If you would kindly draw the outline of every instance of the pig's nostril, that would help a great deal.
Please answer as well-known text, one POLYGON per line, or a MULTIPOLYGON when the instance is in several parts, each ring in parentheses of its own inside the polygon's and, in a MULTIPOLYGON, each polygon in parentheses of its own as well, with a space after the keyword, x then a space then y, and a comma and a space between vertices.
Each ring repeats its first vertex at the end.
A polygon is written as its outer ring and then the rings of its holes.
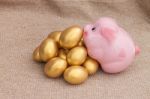
POLYGON ((87 36, 87 32, 84 32, 84 36, 87 36))

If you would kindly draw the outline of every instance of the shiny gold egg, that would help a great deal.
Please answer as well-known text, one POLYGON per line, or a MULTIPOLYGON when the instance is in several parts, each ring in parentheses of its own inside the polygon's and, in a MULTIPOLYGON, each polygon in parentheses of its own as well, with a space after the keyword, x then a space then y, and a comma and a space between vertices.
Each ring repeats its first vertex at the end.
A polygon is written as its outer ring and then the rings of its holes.
POLYGON ((68 83, 73 84, 80 84, 84 82, 88 77, 88 73, 86 69, 84 67, 80 66, 71 66, 67 68, 64 73, 64 78, 68 83))
POLYGON ((89 57, 88 57, 84 63, 83 65, 87 70, 89 74, 90 75, 91 75, 97 72, 99 65, 99 63, 95 60, 89 57))
POLYGON ((83 37, 78 44, 80 46, 86 46, 84 44, 83 37))
POLYGON ((87 52, 85 48, 81 46, 77 46, 79 47, 76 47, 70 50, 67 55, 67 61, 69 65, 82 65, 80 64, 84 63, 84 61, 85 61, 87 56, 87 52))
POLYGON ((78 44, 82 37, 83 33, 83 29, 82 29, 78 26, 73 26, 71 27, 70 27, 64 30, 61 35, 60 37, 60 41, 59 42, 62 47, 65 48, 69 49, 75 47, 77 44, 78 46, 78 44))
POLYGON ((43 59, 41 60, 45 62, 54 57, 57 56, 57 52, 58 50, 56 42, 51 38, 48 38, 44 40, 41 44, 40 49, 39 47, 39 52, 40 58, 43 59))
POLYGON ((68 51, 67 49, 60 49, 59 52, 58 56, 61 58, 66 60, 66 58, 68 51))
POLYGON ((61 76, 67 67, 67 64, 66 60, 63 59, 58 57, 54 57, 56 58, 52 58, 51 60, 47 61, 49 62, 45 65, 44 70, 45 74, 49 77, 54 78, 61 76))
POLYGON ((48 38, 52 38, 53 40, 57 42, 59 48, 60 44, 59 46, 59 40, 61 33, 61 31, 53 31, 55 32, 51 32, 48 36, 48 38))
POLYGON ((38 61, 36 62, 41 62, 42 61, 39 54, 39 47, 38 47, 34 50, 33 55, 33 60, 38 61))
POLYGON ((52 38, 57 42, 59 42, 60 34, 61 36, 61 31, 53 31, 55 32, 51 32, 48 36, 48 38, 52 38))

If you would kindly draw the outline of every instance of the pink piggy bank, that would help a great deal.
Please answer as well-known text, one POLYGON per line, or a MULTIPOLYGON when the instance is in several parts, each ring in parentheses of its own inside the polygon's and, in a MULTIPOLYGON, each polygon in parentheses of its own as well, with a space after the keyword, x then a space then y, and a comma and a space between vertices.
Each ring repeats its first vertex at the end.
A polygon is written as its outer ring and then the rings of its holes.
POLYGON ((108 73, 117 73, 125 70, 133 61, 135 57, 140 51, 139 47, 136 45, 134 43, 132 39, 124 29, 119 26, 118 25, 112 18, 104 17, 102 18, 100 18, 96 23, 87 25, 84 27, 84 31, 83 38, 88 51, 89 56, 90 56, 95 59, 100 63, 103 70, 108 73))

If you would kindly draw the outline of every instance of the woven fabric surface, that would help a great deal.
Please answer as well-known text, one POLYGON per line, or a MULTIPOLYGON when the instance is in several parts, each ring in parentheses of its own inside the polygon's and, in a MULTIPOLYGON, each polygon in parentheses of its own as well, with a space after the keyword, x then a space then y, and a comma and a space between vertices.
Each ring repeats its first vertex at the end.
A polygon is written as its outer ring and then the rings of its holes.
POLYGON ((0 99, 150 99, 150 0, 0 0, 0 66, 0 99), (80 85, 71 85, 65 82, 62 77, 57 79, 51 79, 46 77, 43 72, 43 68, 44 64, 34 62, 32 59, 32 53, 36 46, 38 46, 43 39, 52 31, 59 30, 63 30, 68 27, 76 24, 82 27, 92 22, 103 16, 108 16, 116 19, 119 24, 128 31, 135 41, 138 43, 142 50, 141 54, 137 57, 131 66, 125 71, 121 73, 112 75, 104 73, 100 70, 94 75, 89 77, 89 79, 84 83, 80 85))

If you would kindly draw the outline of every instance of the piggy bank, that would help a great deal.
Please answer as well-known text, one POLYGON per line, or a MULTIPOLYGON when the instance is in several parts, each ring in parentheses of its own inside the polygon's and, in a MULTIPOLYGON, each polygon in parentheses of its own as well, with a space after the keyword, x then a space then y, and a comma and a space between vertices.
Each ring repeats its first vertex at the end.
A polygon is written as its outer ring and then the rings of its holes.
POLYGON ((103 17, 101 18, 93 24, 86 25, 84 28, 83 38, 89 55, 100 63, 103 70, 104 71, 108 73, 117 73, 125 70, 133 61, 136 55, 140 52, 140 48, 136 45, 135 44, 132 39, 127 32, 116 23, 116 21, 111 18, 107 17, 103 17))

